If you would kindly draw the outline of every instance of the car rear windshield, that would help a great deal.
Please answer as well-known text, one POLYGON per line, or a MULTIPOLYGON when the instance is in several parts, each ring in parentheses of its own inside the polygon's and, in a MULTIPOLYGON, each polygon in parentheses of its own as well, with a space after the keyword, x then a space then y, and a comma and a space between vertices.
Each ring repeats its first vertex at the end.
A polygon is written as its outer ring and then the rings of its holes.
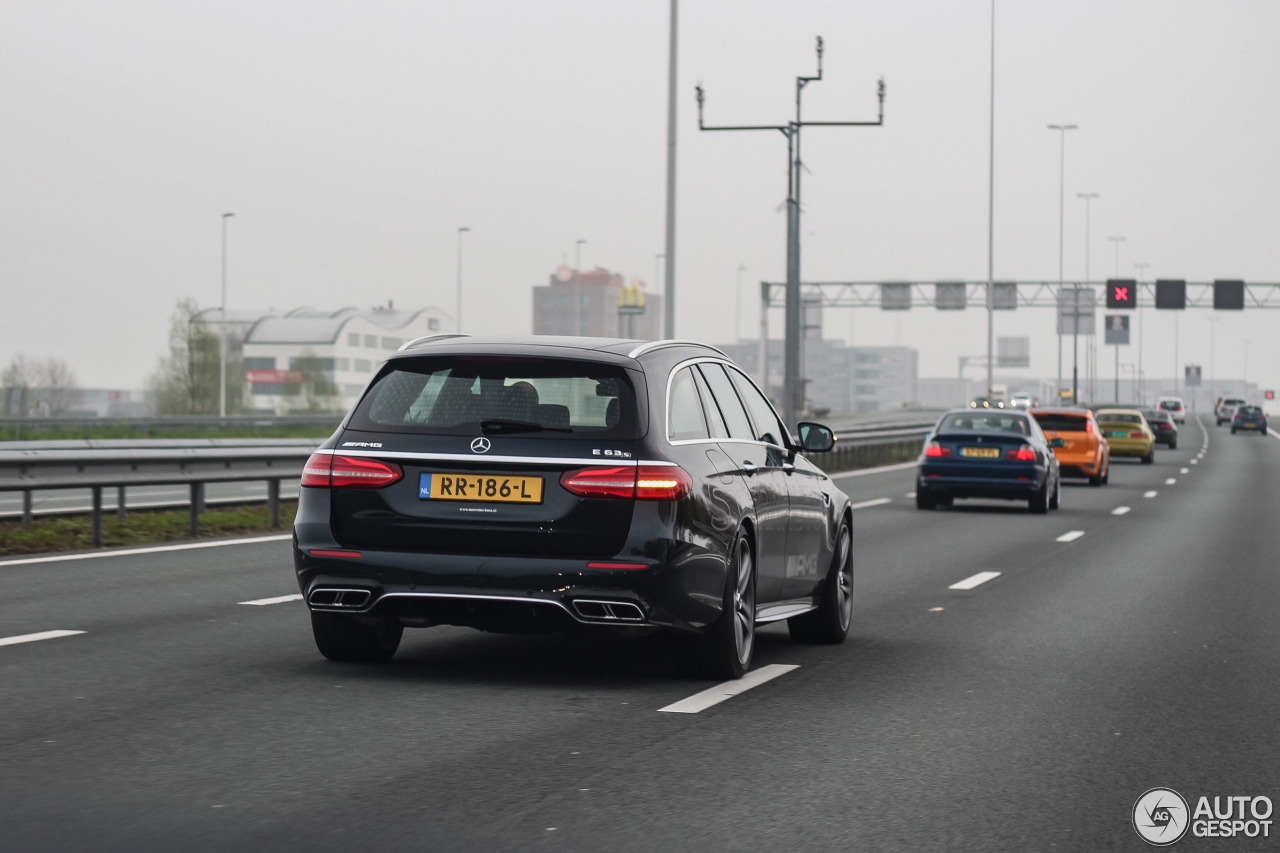
POLYGON ((1172 419, 1167 412, 1159 410, 1143 411, 1144 416, 1149 422, 1153 421, 1170 422, 1172 419))
POLYGON ((1160 401, 1159 406, 1162 410, 1172 411, 1176 411, 1181 408, 1181 404, 1176 401, 1160 401))
POLYGON ((1133 414, 1110 412, 1101 412, 1096 414, 1097 419, 1101 422, 1116 423, 1142 423, 1143 419, 1141 415, 1137 414, 1133 414))
POLYGON ((517 434, 551 438, 587 436, 621 440, 637 438, 636 394, 625 370, 616 366, 566 359, 476 356, 442 357, 394 360, 359 403, 348 426, 356 430, 434 434, 517 434))
POLYGON ((1036 414, 1035 417, 1043 430, 1055 432, 1087 432, 1087 418, 1083 415, 1057 414, 1036 414))
POLYGON ((1237 414, 1244 417, 1253 417, 1260 416, 1262 412, 1261 408, 1256 406, 1242 406, 1237 410, 1237 414))
POLYGON ((1010 413, 984 411, 969 413, 955 413, 944 416, 937 429, 937 433, 958 432, 1004 432, 1030 436, 1031 430, 1027 417, 1010 413))

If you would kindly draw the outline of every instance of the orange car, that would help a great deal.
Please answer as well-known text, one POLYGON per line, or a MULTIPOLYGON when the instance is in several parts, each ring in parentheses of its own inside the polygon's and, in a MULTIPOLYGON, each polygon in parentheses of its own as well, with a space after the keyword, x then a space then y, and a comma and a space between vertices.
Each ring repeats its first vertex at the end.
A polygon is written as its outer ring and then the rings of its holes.
POLYGON ((1087 477, 1091 486, 1100 486, 1108 483, 1110 454, 1108 443, 1103 437, 1092 412, 1084 409, 1051 409, 1038 408, 1030 410, 1048 439, 1061 438, 1065 441, 1065 446, 1053 448, 1060 465, 1061 476, 1087 477))

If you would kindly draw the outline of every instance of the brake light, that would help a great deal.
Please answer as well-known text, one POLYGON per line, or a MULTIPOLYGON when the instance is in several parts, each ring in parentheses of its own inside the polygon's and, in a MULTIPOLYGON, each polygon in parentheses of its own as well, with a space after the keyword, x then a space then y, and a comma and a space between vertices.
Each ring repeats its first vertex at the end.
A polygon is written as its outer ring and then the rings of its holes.
POLYGON ((1029 461, 1034 461, 1036 458, 1036 452, 1030 447, 1025 445, 1015 450, 1011 449, 1006 452, 1006 460, 1029 461))
POLYGON ((1142 438, 1146 435, 1141 431, 1132 431, 1128 434, 1130 438, 1142 438))
POLYGON ((326 488, 381 488, 396 482, 403 477, 403 469, 397 464, 367 458, 353 457, 316 453, 311 456, 305 465, 301 481, 302 486, 326 488))
POLYGON ((678 466, 641 465, 634 467, 605 467, 580 469, 563 474, 560 481, 562 487, 573 494, 585 497, 607 497, 630 498, 642 500, 678 500, 689 494, 693 485, 691 476, 678 466))
POLYGON ((1085 433, 1093 433, 1093 423, 1086 420, 1085 425, 1085 433))
POLYGON ((948 447, 942 446, 935 441, 928 444, 925 448, 925 457, 952 457, 952 450, 948 447))

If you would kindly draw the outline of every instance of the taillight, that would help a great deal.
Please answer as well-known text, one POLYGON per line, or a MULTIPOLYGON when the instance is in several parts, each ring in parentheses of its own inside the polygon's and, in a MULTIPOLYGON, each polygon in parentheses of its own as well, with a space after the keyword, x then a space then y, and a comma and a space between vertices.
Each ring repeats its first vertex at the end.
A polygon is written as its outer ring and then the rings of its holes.
POLYGON ((399 465, 372 459, 315 453, 311 456, 304 467, 301 485, 325 488, 380 488, 398 481, 403 477, 403 470, 399 465))
POLYGON ((692 488, 692 477, 679 466, 639 465, 641 466, 586 468, 564 473, 560 480, 561 486, 573 494, 585 497, 613 497, 646 500, 678 500, 688 495, 692 488))
POLYGON ((1141 431, 1132 431, 1128 434, 1130 438, 1142 438, 1146 435, 1141 431))
POLYGON ((928 444, 925 448, 924 453, 926 457, 952 457, 952 452, 950 448, 942 446, 935 441, 928 444))
POLYGON ((679 500, 690 493, 693 484, 690 475, 678 466, 646 466, 642 465, 637 468, 636 499, 649 500, 679 500))
POLYGON ((1093 433, 1093 426, 1092 422, 1086 421, 1085 430, 1086 433, 1093 433))
POLYGON ((1030 447, 1025 445, 1015 450, 1011 449, 1006 452, 1006 460, 1029 461, 1034 461, 1036 458, 1036 452, 1030 447))

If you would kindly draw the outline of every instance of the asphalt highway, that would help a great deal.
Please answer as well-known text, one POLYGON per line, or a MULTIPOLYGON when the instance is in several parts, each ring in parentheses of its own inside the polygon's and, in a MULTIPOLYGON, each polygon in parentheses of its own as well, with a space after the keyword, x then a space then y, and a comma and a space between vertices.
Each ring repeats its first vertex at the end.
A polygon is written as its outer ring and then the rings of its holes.
MULTIPOLYGON (((1130 822, 1135 800, 1153 786, 1175 789, 1194 807, 1198 797, 1280 797, 1280 515, 1280 442, 1273 436, 1231 435, 1209 423, 1183 426, 1178 451, 1157 450, 1154 466, 1118 459, 1105 488, 1067 481, 1060 511, 1031 516, 1023 504, 971 501, 928 513, 914 509, 914 468, 902 466, 838 478, 860 508, 855 512, 856 616, 848 643, 826 647, 793 645, 780 625, 763 630, 755 664, 758 684, 728 697, 715 684, 679 677, 665 644, 586 637, 511 637, 450 628, 409 631, 394 662, 373 666, 329 664, 317 654, 292 575, 287 538, 0 561, 0 848, 6 851, 203 850, 840 850, 1146 850, 1130 822), (665 709, 710 688, 720 693, 694 714, 665 709)), ((1174 849, 1266 850, 1280 847, 1273 830, 1268 838, 1183 838, 1174 849)))

